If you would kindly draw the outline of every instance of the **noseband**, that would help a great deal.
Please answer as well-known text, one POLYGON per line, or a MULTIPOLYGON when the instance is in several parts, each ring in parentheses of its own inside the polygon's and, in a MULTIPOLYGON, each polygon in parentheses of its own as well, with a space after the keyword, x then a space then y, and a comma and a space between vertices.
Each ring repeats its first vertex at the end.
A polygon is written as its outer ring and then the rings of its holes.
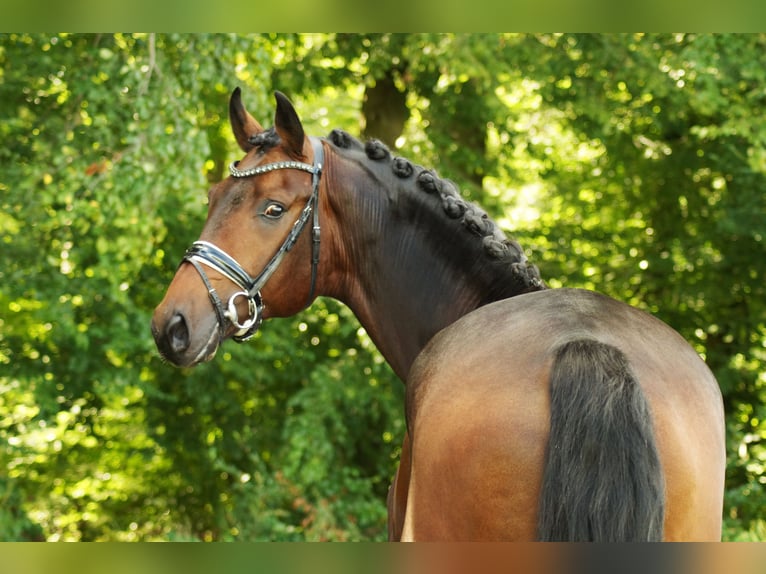
POLYGON ((220 336, 224 336, 227 321, 238 329, 232 338, 237 342, 243 342, 251 338, 259 327, 262 320, 263 301, 260 293, 261 289, 278 267, 286 253, 290 251, 313 213, 311 276, 310 290, 307 305, 311 302, 315 291, 319 258, 320 236, 318 205, 318 194, 323 161, 323 149, 321 141, 312 139, 312 144, 314 151, 314 165, 293 161, 276 162, 244 170, 237 169, 238 162, 233 162, 229 167, 231 177, 242 178, 255 176, 281 169, 295 169, 305 171, 312 174, 312 194, 285 240, 278 250, 259 275, 253 278, 236 260, 221 249, 207 241, 196 241, 185 253, 183 260, 192 264, 202 278, 217 316, 220 336), (210 267, 236 284, 241 290, 234 293, 229 299, 225 307, 200 264, 210 267), (236 304, 238 298, 244 298, 248 306, 248 317, 244 322, 240 322, 236 304))

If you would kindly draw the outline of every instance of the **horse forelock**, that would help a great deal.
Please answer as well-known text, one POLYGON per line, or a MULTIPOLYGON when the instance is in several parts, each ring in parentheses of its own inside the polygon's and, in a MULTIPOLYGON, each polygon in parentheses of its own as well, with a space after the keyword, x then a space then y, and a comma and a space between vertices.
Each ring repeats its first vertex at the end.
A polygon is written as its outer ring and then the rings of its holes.
POLYGON ((275 128, 273 127, 253 135, 248 138, 249 143, 260 149, 260 151, 264 152, 278 145, 280 141, 279 135, 277 133, 275 128))
POLYGON ((328 136, 329 141, 342 151, 346 150, 364 153, 368 161, 381 166, 389 166, 392 174, 398 180, 411 183, 404 187, 414 194, 427 194, 436 197, 439 202, 429 201, 423 202, 424 205, 435 206, 444 218, 456 222, 455 232, 466 234, 475 239, 477 248, 481 250, 489 263, 506 268, 521 292, 544 289, 545 285, 541 278, 537 267, 529 263, 520 244, 516 241, 508 238, 486 212, 476 205, 466 201, 462 198, 457 187, 453 181, 439 177, 435 171, 415 164, 405 158, 393 155, 387 146, 382 142, 374 139, 363 143, 343 130, 335 129, 328 136))

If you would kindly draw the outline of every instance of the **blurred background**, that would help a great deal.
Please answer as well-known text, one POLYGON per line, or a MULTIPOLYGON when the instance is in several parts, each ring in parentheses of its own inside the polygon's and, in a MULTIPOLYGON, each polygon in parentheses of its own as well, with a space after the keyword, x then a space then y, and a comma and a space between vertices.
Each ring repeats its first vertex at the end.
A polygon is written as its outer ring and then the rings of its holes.
POLYGON ((457 182, 465 198, 480 203, 508 234, 518 239, 550 285, 599 290, 657 315, 687 338, 715 372, 724 395, 729 432, 724 540, 766 540, 766 243, 766 96, 766 35, 362 34, 0 34, 0 448, 0 540, 383 540, 386 535, 385 495, 397 463, 403 432, 403 384, 393 375, 347 308, 333 300, 321 300, 293 319, 267 322, 253 341, 244 345, 226 344, 213 362, 188 370, 177 370, 159 360, 149 329, 150 318, 187 246, 198 237, 206 214, 206 190, 239 155, 226 119, 229 93, 240 85, 247 109, 266 126, 272 123, 275 88, 289 95, 311 135, 324 135, 337 126, 363 138, 377 137, 404 156, 457 182))

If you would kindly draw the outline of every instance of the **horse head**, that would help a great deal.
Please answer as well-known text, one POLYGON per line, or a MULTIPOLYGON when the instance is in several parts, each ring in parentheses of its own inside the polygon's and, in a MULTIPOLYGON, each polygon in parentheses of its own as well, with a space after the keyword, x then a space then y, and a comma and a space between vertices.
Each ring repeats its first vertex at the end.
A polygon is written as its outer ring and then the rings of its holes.
POLYGON ((190 366, 212 358, 223 339, 233 338, 237 341, 246 340, 256 331, 263 317, 295 315, 314 298, 319 248, 318 195, 323 150, 321 142, 306 137, 301 122, 287 97, 276 91, 276 109, 273 128, 265 129, 245 110, 238 87, 230 97, 229 114, 233 133, 245 157, 229 166, 230 176, 210 188, 207 219, 199 238, 186 253, 162 301, 153 313, 152 330, 158 349, 167 360, 179 366, 190 366), (313 215, 313 234, 301 233, 313 215))

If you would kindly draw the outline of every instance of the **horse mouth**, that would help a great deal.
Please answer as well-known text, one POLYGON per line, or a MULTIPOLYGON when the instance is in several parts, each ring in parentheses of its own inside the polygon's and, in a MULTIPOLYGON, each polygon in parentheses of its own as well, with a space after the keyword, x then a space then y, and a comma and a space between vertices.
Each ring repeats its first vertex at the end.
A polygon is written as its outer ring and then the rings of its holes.
POLYGON ((211 329, 207 338, 203 344, 191 346, 187 345, 178 346, 173 344, 172 337, 162 333, 154 322, 152 324, 152 333, 155 339, 157 349, 162 360, 175 366, 181 368, 193 367, 201 363, 207 362, 214 358, 221 343, 221 339, 219 331, 216 325, 211 329))
POLYGON ((197 354, 187 366, 192 366, 212 360, 215 356, 220 345, 220 337, 217 329, 213 329, 206 343, 201 348, 197 354))

